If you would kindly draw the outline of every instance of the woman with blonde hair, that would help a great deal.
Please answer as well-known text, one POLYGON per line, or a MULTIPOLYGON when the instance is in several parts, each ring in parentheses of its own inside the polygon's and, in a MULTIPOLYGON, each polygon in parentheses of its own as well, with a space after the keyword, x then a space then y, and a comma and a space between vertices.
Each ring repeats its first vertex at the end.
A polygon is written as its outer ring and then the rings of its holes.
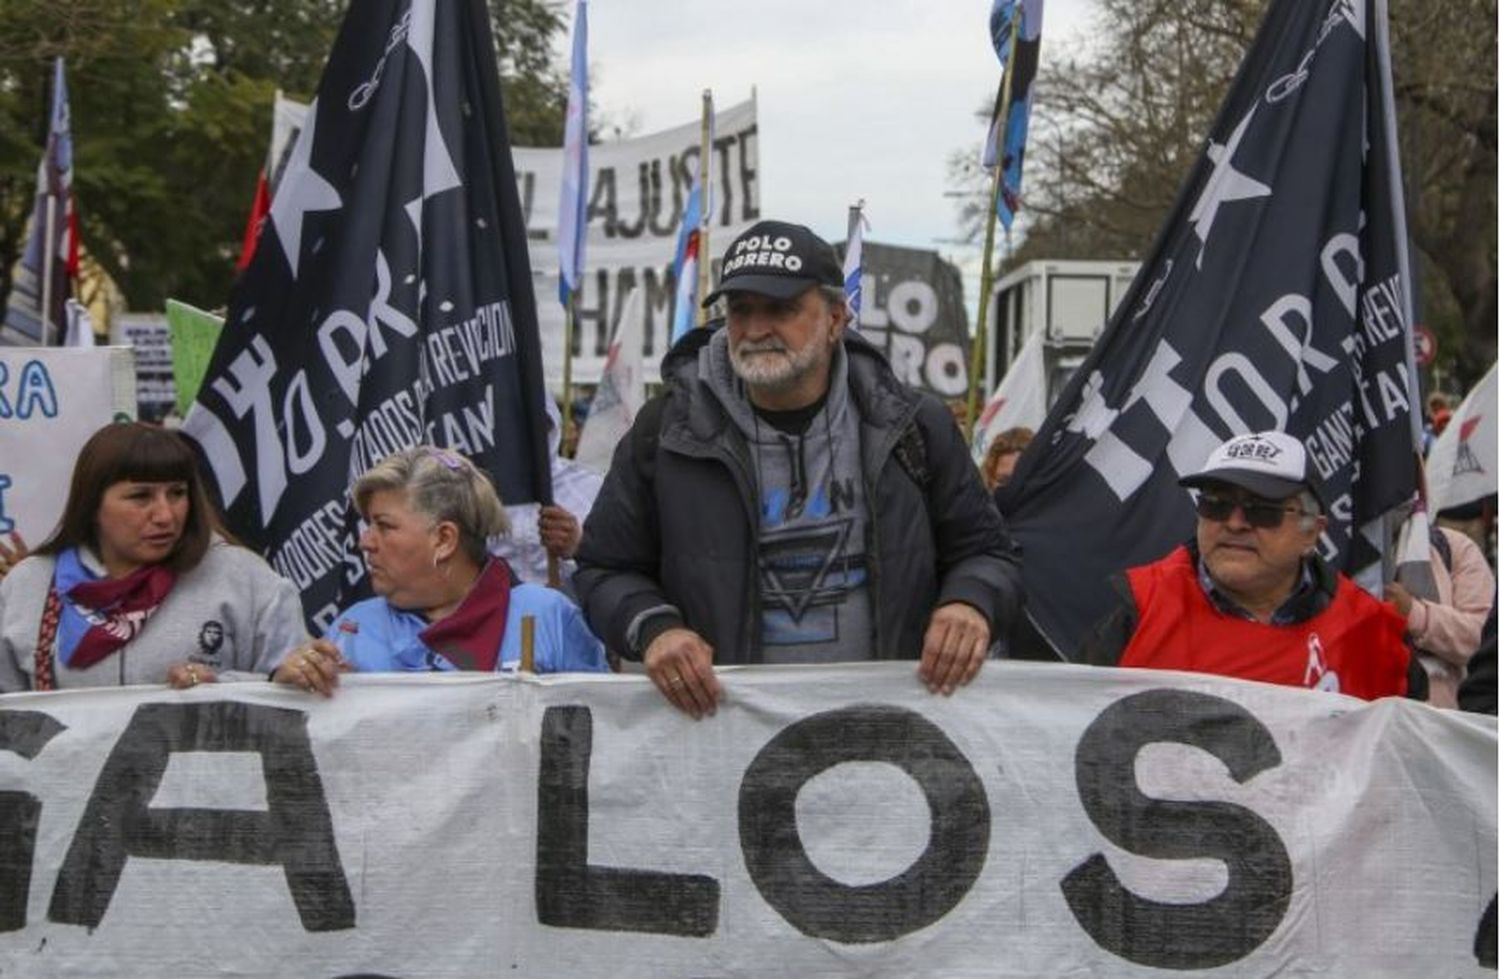
POLYGON ((291 652, 272 674, 275 681, 330 695, 344 669, 365 672, 477 670, 486 672, 517 667, 521 654, 522 618, 534 621, 535 668, 538 672, 601 671, 607 668, 602 646, 588 629, 577 607, 561 593, 539 585, 519 583, 505 562, 488 555, 487 540, 508 531, 508 517, 488 477, 465 458, 448 450, 423 446, 394 453, 356 480, 352 492, 354 503, 367 524, 359 540, 376 597, 352 605, 335 619, 325 636, 291 652))

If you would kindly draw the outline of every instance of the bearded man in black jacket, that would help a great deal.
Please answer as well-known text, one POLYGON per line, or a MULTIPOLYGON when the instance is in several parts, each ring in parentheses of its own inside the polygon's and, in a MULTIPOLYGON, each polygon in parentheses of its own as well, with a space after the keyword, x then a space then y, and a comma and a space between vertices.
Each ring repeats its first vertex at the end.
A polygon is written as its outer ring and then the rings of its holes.
POLYGON ((902 386, 879 353, 847 327, 841 267, 832 248, 804 226, 763 220, 736 239, 725 254, 720 287, 704 303, 726 298, 727 318, 723 328, 693 331, 670 351, 661 366, 665 391, 644 408, 614 455, 609 474, 585 526, 574 582, 590 624, 613 650, 640 661, 668 701, 696 717, 711 713, 723 694, 713 664, 838 662, 917 658, 919 678, 934 692, 950 693, 976 676, 995 638, 1006 633, 1020 612, 1020 559, 944 404, 902 386))

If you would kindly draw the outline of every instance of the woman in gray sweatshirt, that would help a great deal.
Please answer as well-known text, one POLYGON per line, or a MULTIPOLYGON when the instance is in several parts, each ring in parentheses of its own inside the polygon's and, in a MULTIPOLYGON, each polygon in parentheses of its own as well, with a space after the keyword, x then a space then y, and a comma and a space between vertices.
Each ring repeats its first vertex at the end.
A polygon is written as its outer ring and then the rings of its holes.
POLYGON ((87 441, 75 465, 64 513, 53 534, 0 580, 0 693, 163 682, 179 688, 247 675, 263 678, 284 653, 307 639, 302 610, 294 585, 279 576, 257 555, 220 537, 190 446, 174 432, 139 423, 107 425, 87 441))

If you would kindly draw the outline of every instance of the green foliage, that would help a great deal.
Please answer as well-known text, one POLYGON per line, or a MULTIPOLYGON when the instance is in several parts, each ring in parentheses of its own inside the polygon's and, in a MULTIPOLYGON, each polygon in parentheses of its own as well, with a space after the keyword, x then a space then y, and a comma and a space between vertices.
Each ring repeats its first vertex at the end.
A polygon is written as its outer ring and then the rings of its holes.
MULTIPOLYGON (((277 88, 302 101, 313 96, 348 0, 5 0, 0 5, 0 306, 3 302, 35 194, 36 169, 46 136, 52 58, 66 58, 75 153, 75 187, 84 245, 116 281, 133 309, 159 309, 169 295, 212 309, 227 302, 244 226, 270 138, 271 109, 277 88)), ((566 71, 554 63, 552 40, 567 28, 555 0, 489 0, 511 132, 518 145, 559 145, 567 90, 566 71)))

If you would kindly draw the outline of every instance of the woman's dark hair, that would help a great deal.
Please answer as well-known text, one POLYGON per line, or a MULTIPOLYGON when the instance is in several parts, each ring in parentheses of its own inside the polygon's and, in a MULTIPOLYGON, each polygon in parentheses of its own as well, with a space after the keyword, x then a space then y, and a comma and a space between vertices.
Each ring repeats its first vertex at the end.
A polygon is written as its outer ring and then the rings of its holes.
POLYGON ((99 547, 97 518, 104 491, 120 481, 159 482, 184 482, 188 488, 189 510, 181 538, 163 563, 179 574, 191 570, 202 560, 211 542, 217 523, 204 489, 194 453, 185 440, 170 430, 138 422, 106 425, 94 434, 84 445, 75 464, 65 508, 57 529, 33 553, 54 555, 68 548, 86 545, 97 553, 99 547))

